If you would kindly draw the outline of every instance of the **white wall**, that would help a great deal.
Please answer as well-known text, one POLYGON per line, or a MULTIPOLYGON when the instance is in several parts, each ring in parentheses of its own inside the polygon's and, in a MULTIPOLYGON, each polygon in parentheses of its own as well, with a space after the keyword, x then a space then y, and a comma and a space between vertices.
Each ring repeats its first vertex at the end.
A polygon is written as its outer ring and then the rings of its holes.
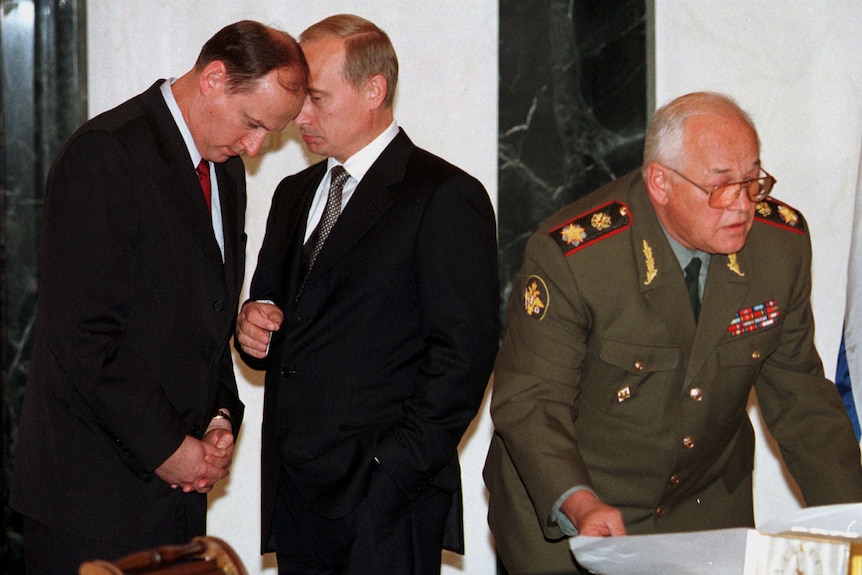
MULTIPOLYGON (((761 134, 763 165, 779 179, 775 195, 803 211, 808 218, 814 249, 814 309, 818 325, 817 339, 828 374, 833 374, 842 318, 854 190, 862 145, 862 42, 862 3, 848 1, 728 0, 714 4, 693 0, 655 0, 655 101, 660 104, 687 91, 707 89, 730 93, 752 114, 761 134)), ((190 68, 202 43, 223 25, 249 17, 298 35, 310 23, 337 12, 354 12, 374 21, 390 34, 402 64, 395 115, 416 143, 467 169, 484 183, 494 201, 497 193, 497 2, 493 0, 438 0, 432 3, 395 3, 384 0, 309 2, 194 0, 159 3, 89 0, 88 5, 90 112, 96 114, 144 90, 157 78, 181 74, 190 68)), ((238 365, 240 392, 248 408, 231 477, 210 502, 209 532, 227 539, 237 550, 251 574, 275 574, 274 559, 258 557, 259 519, 259 435, 262 406, 262 376, 238 365)), ((486 499, 480 473, 491 430, 486 406, 462 448, 466 514, 467 555, 464 559, 446 554, 444 573, 494 574, 494 556, 485 520, 486 499)), ((279 179, 311 162, 292 128, 269 141, 267 153, 248 162, 249 207, 247 217, 250 279, 262 235, 271 194, 279 179)), ((772 454, 760 448, 756 481, 757 518, 797 505, 772 454)))

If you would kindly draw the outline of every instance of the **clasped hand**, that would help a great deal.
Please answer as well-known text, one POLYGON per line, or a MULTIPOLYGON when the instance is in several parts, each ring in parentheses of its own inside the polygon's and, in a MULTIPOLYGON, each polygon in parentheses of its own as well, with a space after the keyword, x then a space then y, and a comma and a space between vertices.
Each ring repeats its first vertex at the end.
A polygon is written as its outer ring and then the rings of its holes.
POLYGON ((201 493, 208 493, 216 482, 228 476, 234 447, 234 437, 231 430, 221 427, 210 427, 202 441, 187 435, 177 450, 160 466, 155 471, 156 475, 174 488, 180 488, 187 493, 194 491, 201 493))

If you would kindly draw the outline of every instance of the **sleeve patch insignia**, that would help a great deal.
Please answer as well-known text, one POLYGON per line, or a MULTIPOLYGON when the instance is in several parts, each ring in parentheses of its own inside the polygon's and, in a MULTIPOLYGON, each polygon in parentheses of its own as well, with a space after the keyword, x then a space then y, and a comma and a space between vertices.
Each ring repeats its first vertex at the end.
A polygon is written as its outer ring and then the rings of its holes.
POLYGON ((757 203, 755 214, 755 219, 768 224, 800 234, 805 234, 805 227, 804 222, 801 218, 799 212, 787 205, 769 197, 757 203))
POLYGON ((580 215, 548 232, 550 236, 565 254, 567 256, 597 241, 611 236, 630 227, 631 223, 631 217, 628 207, 620 202, 610 202, 589 213, 580 215))
POLYGON ((523 298, 524 308, 528 316, 539 320, 543 319, 548 309, 549 299, 549 295, 547 286, 543 279, 536 275, 532 275, 527 278, 523 298))

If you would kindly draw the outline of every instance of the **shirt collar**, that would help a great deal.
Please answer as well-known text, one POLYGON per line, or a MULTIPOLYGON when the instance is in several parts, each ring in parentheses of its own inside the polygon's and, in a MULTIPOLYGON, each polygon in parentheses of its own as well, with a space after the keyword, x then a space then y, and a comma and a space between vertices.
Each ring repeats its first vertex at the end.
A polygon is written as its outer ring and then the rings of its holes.
POLYGON ((702 269, 708 269, 710 258, 710 254, 699 250, 693 250, 684 246, 669 234, 663 225, 662 228, 673 252, 680 266, 684 269, 694 257, 700 258, 702 262, 702 269))
MULTIPOLYGON (((352 178, 360 182, 364 176, 384 150, 395 138, 398 134, 399 128, 396 121, 394 119, 389 126, 379 135, 368 144, 345 161, 343 165, 352 178)), ((327 167, 329 171, 330 169, 339 163, 334 159, 329 157, 327 167)))
POLYGON ((160 87, 161 92, 171 114, 182 136, 192 160, 192 164, 195 168, 203 157, 196 147, 191 133, 184 119, 170 87, 177 79, 175 77, 163 82, 160 87))

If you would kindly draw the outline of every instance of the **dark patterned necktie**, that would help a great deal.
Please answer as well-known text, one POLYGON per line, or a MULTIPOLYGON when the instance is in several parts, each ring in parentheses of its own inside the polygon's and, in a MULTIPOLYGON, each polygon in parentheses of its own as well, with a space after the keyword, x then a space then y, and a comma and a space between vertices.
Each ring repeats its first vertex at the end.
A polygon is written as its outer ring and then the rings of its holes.
POLYGON ((210 170, 208 161, 202 158, 196 169, 198 177, 204 196, 208 210, 211 212, 211 197, 212 193, 210 175, 210 170))
POLYGON ((303 247, 302 259, 305 277, 310 272, 329 234, 341 212, 343 187, 351 175, 342 166, 337 165, 332 168, 330 185, 327 199, 323 214, 319 223, 303 247))
POLYGON ((701 303, 699 293, 699 275, 702 262, 700 258, 694 256, 685 269, 685 279, 694 315, 696 321, 698 320, 701 307, 701 303))

